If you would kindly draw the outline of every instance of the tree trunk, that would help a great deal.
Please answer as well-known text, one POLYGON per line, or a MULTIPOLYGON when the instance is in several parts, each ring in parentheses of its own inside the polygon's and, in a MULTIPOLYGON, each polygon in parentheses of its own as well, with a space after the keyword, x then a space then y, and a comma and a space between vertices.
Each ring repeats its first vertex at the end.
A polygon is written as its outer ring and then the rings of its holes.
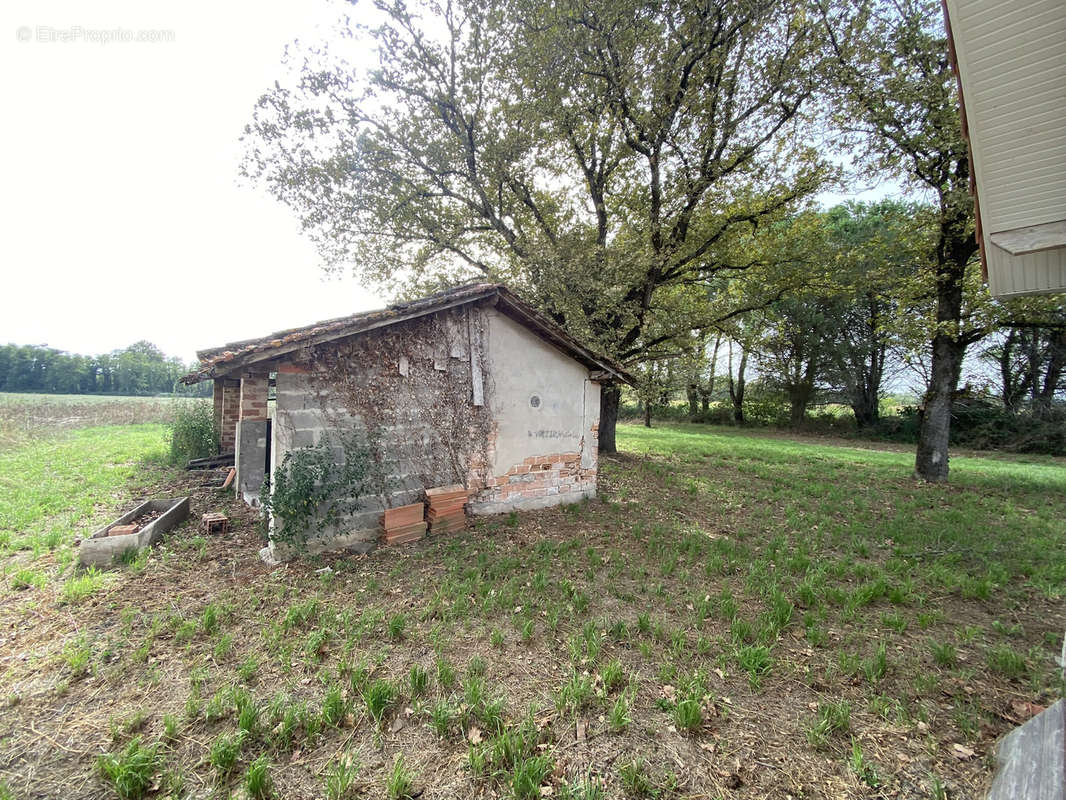
POLYGON ((736 381, 734 382, 731 369, 730 374, 729 394, 734 408, 733 416, 735 424, 744 424, 744 418, 743 405, 745 386, 745 374, 748 355, 747 350, 742 350, 741 356, 738 368, 736 381))
POLYGON ((1050 332, 1048 344, 1048 362, 1041 389, 1034 399, 1034 412, 1039 416, 1046 416, 1053 406, 1054 395, 1062 381, 1063 374, 1066 369, 1066 330, 1058 329, 1050 332))
POLYGON ((690 421, 695 421, 699 413, 699 397, 698 384, 694 382, 688 384, 686 390, 689 409, 689 417, 690 421))
POLYGON ((643 423, 646 428, 651 428, 652 406, 651 402, 646 402, 644 408, 644 423, 643 423))
POLYGON ((958 383, 964 349, 949 336, 939 333, 934 337, 930 385, 927 391, 921 421, 915 466, 916 477, 932 482, 946 481, 949 473, 948 456, 952 402, 958 383))
MULTIPOLYGON (((945 330, 957 330, 962 318, 963 294, 967 261, 978 250, 973 233, 966 234, 967 222, 964 212, 956 208, 953 214, 942 209, 941 231, 937 247, 936 320, 939 328, 933 339, 929 386, 926 395, 919 433, 915 464, 916 477, 932 482, 946 481, 949 473, 948 454, 952 405, 968 343, 979 340, 984 333, 974 331, 964 340, 948 334, 945 330)), ((963 158, 958 165, 961 170, 967 162, 963 158)))
POLYGON ((620 387, 613 384, 605 384, 601 386, 600 399, 600 417, 598 433, 600 453, 613 454, 617 452, 616 441, 616 429, 620 397, 620 387))
POLYGON ((852 398, 851 407, 856 420, 856 424, 859 429, 864 429, 872 427, 877 424, 879 417, 879 406, 876 396, 872 398, 865 392, 860 395, 862 396, 857 395, 852 398))
POLYGON ((794 388, 789 391, 790 413, 790 423, 791 427, 800 427, 804 421, 809 400, 809 396, 805 388, 794 388))

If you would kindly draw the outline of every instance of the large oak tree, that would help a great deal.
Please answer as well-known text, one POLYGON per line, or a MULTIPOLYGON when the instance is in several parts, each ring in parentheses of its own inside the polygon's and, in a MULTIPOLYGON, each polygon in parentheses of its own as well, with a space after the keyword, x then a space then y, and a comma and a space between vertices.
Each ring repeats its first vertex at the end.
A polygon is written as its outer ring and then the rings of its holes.
MULTIPOLYGON (((721 2, 590 0, 484 2, 459 0, 419 7, 382 0, 375 5, 379 23, 361 31, 344 27, 343 37, 364 36, 377 52, 377 65, 364 75, 336 55, 336 47, 306 49, 293 86, 280 84, 261 98, 248 132, 247 172, 293 208, 331 266, 352 268, 367 281, 412 292, 472 278, 505 279, 587 343, 630 365, 656 356, 657 350, 740 311, 703 301, 729 275, 766 266, 744 255, 753 230, 781 216, 816 190, 827 171, 797 134, 816 86, 822 37, 817 17, 802 0, 727 0, 721 2)), ((618 391, 607 389, 601 414, 600 448, 613 452, 618 391)))
POLYGON ((968 150, 961 128, 956 79, 949 64, 940 0, 854 0, 822 6, 825 29, 835 57, 834 83, 839 89, 839 125, 877 171, 901 174, 913 189, 931 198, 935 216, 932 226, 934 233, 925 261, 924 280, 930 299, 931 362, 915 462, 915 474, 929 482, 948 479, 948 449, 952 403, 967 349, 989 332, 967 306, 968 284, 973 287, 977 253, 968 150))

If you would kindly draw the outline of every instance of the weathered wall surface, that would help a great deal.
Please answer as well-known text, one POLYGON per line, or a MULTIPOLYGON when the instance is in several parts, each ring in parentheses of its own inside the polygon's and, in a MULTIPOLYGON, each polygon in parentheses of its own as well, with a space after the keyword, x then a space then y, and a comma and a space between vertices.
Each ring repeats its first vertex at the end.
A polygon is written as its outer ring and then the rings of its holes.
POLYGON ((573 502, 595 494, 598 440, 599 386, 588 379, 588 369, 548 344, 519 323, 491 309, 487 313, 486 371, 491 375, 493 388, 490 404, 495 430, 491 456, 491 484, 478 491, 470 506, 474 513, 487 514, 519 509, 539 508, 566 502, 573 502))
POLYGON ((348 548, 363 551, 373 547, 379 535, 382 510, 418 501, 426 488, 465 482, 468 457, 447 444, 457 434, 469 438, 468 419, 482 417, 488 432, 488 408, 473 406, 475 375, 480 391, 484 393, 480 323, 471 325, 465 311, 442 316, 438 324, 398 326, 336 347, 327 358, 280 365, 278 371, 272 459, 276 470, 290 450, 328 443, 338 463, 344 456, 342 438, 353 436, 370 449, 372 474, 364 494, 352 499, 359 508, 332 525, 318 529, 308 548, 312 550, 348 548), (463 414, 451 413, 461 403, 463 414))
MULTIPOLYGON (((369 550, 378 540, 382 510, 420 500, 426 488, 464 482, 471 490, 470 511, 482 514, 543 507, 595 495, 599 386, 588 379, 588 370, 514 321, 489 307, 447 313, 436 323, 394 328, 332 346, 326 358, 305 354, 279 366, 271 453, 274 470, 293 449, 328 443, 338 461, 343 458, 342 435, 371 436, 376 443, 372 449, 385 455, 376 466, 383 480, 357 500, 360 507, 331 526, 319 528, 307 546, 312 552, 330 549, 369 550), (462 435, 479 440, 474 448, 446 446, 457 424, 462 435), (367 406, 353 406, 353 394, 368 386, 365 402, 379 403, 377 415, 367 406)), ((273 545, 273 557, 284 558, 289 555, 273 545)))
POLYGON ((243 419, 238 423, 237 430, 235 460, 238 469, 235 487, 236 495, 248 505, 258 506, 262 485, 266 474, 267 432, 270 425, 268 419, 243 419))

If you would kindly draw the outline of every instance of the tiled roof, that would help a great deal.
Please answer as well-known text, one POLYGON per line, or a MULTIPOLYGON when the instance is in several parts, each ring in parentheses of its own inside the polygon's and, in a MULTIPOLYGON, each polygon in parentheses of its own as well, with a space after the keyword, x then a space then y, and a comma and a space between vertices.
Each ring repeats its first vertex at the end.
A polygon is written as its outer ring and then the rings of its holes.
POLYGON ((594 354, 578 342, 559 326, 542 315, 501 284, 473 283, 456 287, 422 298, 344 317, 321 321, 304 327, 279 331, 263 337, 235 342, 199 351, 200 369, 182 378, 182 382, 188 384, 225 376, 257 362, 270 360, 305 347, 347 337, 453 307, 494 297, 502 310, 537 334, 591 369, 604 371, 616 379, 631 383, 632 379, 623 368, 605 357, 594 354))

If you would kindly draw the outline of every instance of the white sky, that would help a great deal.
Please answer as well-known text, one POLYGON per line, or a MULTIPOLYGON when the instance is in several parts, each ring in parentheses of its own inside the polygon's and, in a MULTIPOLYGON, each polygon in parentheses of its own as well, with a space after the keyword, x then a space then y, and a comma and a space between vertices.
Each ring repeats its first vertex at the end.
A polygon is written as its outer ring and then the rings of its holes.
MULTIPOLYGON (((289 211, 258 189, 237 183, 241 133, 260 94, 282 75, 282 48, 294 39, 320 39, 340 8, 320 0, 153 3, 6 0, 0 7, 0 87, 6 124, 0 128, 3 186, 0 199, 0 343, 44 344, 83 354, 106 352, 146 338, 168 353, 191 361, 196 349, 384 305, 384 301, 350 279, 324 279, 319 257, 289 211), (90 42, 91 30, 172 30, 173 42, 90 42), (48 41, 48 28, 80 36, 76 41, 48 41)), ((829 193, 820 199, 830 205, 846 197, 829 193)), ((884 196, 879 187, 862 199, 884 196)))
POLYGON ((5 0, 0 9, 0 80, 4 124, 0 130, 3 190, 0 194, 0 343, 44 344, 79 353, 105 352, 147 338, 168 353, 190 361, 198 348, 384 305, 351 279, 324 281, 319 257, 290 212, 258 189, 236 185, 241 133, 257 98, 280 76, 283 47, 294 38, 317 38, 316 27, 336 14, 320 1, 276 2, 237 0, 157 4, 141 2, 36 2, 5 0), (88 42, 38 41, 38 27, 174 31, 174 42, 88 42), (23 27, 28 28, 31 41, 18 40, 23 27))

